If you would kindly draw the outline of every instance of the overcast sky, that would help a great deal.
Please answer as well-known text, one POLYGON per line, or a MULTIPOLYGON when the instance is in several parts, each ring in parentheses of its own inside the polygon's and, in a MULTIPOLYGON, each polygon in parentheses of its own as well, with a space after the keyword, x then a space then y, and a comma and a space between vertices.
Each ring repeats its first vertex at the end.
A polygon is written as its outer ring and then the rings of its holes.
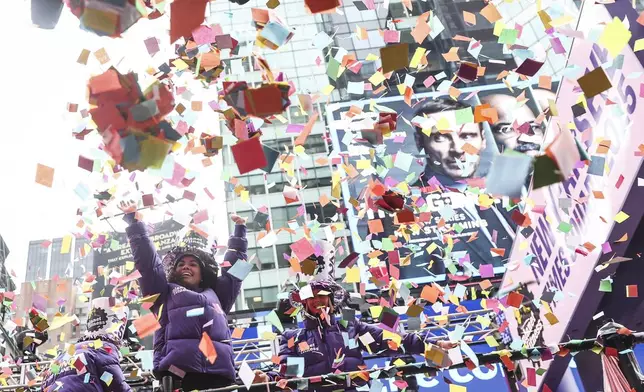
MULTIPOLYGON (((15 271, 17 286, 24 280, 29 241, 63 236, 74 232, 77 221, 76 210, 83 202, 73 192, 78 183, 96 181, 98 173, 92 175, 77 167, 79 153, 91 157, 100 155, 98 138, 80 142, 71 136, 79 121, 78 115, 66 113, 67 102, 82 104, 85 100, 86 82, 92 73, 97 74, 107 69, 110 64, 101 66, 92 55, 86 67, 75 62, 84 48, 94 51, 104 46, 114 63, 119 62, 119 69, 131 69, 144 70, 152 61, 142 41, 156 31, 158 36, 163 37, 163 21, 141 21, 127 33, 126 39, 101 38, 79 30, 77 19, 66 10, 56 30, 41 30, 31 26, 28 1, 0 1, 0 39, 4 53, 0 62, 0 75, 2 88, 1 109, 3 121, 0 125, 0 232, 11 251, 6 264, 8 271, 15 271), (54 186, 50 189, 35 183, 36 166, 39 162, 55 169, 54 186)), ((220 196, 223 184, 214 173, 203 171, 197 183, 202 188, 207 185, 212 192, 220 196)), ((188 210, 192 208, 212 208, 209 200, 197 199, 200 205, 185 206, 188 210)), ((217 123, 212 112, 199 117, 200 122, 217 123)), ((201 157, 190 160, 196 170, 200 169, 201 157)), ((216 235, 226 236, 227 225, 216 225, 221 229, 216 235)), ((157 65, 163 60, 163 54, 155 56, 157 65)), ((224 210, 223 216, 214 217, 215 221, 226 218, 224 210)))

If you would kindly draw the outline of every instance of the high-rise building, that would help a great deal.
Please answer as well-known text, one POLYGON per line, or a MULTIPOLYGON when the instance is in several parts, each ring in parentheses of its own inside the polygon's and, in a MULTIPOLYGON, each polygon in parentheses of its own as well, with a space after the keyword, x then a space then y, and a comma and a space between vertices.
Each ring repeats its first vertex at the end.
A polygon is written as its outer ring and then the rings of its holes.
MULTIPOLYGON (((223 152, 223 168, 230 176, 226 193, 226 207, 229 214, 234 213, 248 218, 249 257, 257 266, 245 280, 235 310, 270 308, 276 305, 280 286, 289 276, 288 270, 290 265, 283 255, 291 252, 290 245, 304 236, 303 226, 316 220, 321 223, 343 222, 334 203, 320 203, 320 199, 331 198, 332 167, 320 159, 326 159, 331 151, 330 144, 325 136, 324 106, 322 98, 307 108, 311 101, 308 95, 302 96, 294 94, 290 108, 283 114, 283 120, 261 125, 263 145, 284 153, 286 145, 293 152, 293 141, 297 134, 286 131, 289 124, 306 124, 316 110, 320 113, 304 145, 305 154, 290 155, 297 168, 293 173, 303 189, 298 192, 299 202, 287 203, 282 193, 289 184, 289 180, 277 162, 269 174, 259 170, 240 175, 228 145, 223 152), (294 231, 280 231, 274 244, 263 248, 256 239, 264 227, 253 222, 258 210, 268 215, 268 221, 273 229, 289 228, 294 231)), ((292 40, 275 51, 266 50, 263 55, 274 72, 283 72, 289 82, 293 82, 299 92, 316 93, 329 84, 323 48, 314 47, 311 42, 317 34, 325 29, 321 15, 307 15, 302 1, 284 0, 275 11, 282 21, 295 32, 292 40)), ((251 84, 262 83, 261 72, 254 67, 254 62, 250 56, 257 33, 252 23, 251 7, 266 8, 265 1, 251 0, 248 4, 241 6, 227 2, 210 2, 209 24, 221 24, 223 30, 239 41, 239 51, 229 59, 222 57, 232 80, 244 80, 251 84)), ((349 247, 346 237, 348 230, 340 229, 335 232, 336 238, 343 238, 340 245, 348 255, 349 247)), ((230 131, 225 130, 221 133, 230 135, 230 131)))
POLYGON ((42 240, 30 241, 25 279, 26 282, 51 279, 55 277, 70 277, 79 278, 87 271, 92 271, 93 265, 93 254, 88 240, 82 237, 78 238, 71 236, 67 240, 71 240, 68 251, 64 253, 63 247, 66 238, 56 238, 52 240, 42 240))
MULTIPOLYGON (((537 52, 508 50, 506 45, 500 44, 497 26, 480 13, 487 3, 480 0, 431 0, 419 2, 408 2, 401 0, 365 0, 346 4, 336 13, 310 15, 299 0, 283 0, 273 12, 295 33, 291 41, 274 51, 264 50, 262 54, 274 71, 283 72, 287 80, 293 83, 299 93, 311 93, 313 97, 329 85, 335 87, 328 97, 321 95, 308 107, 310 96, 293 94, 291 107, 283 114, 283 118, 261 126, 263 144, 282 152, 287 148, 295 162, 297 183, 303 187, 299 203, 286 203, 282 193, 289 180, 277 164, 269 174, 259 170, 240 175, 229 147, 223 150, 224 177, 229 181, 226 196, 226 211, 246 216, 251 223, 259 211, 268 215, 271 228, 295 227, 295 235, 282 230, 275 245, 262 248, 256 238, 263 227, 249 224, 249 254, 260 267, 245 280, 242 293, 236 305, 236 310, 264 308, 274 305, 280 284, 288 277, 288 263, 284 258, 292 242, 302 237, 302 226, 315 219, 324 224, 345 219, 333 203, 321 205, 319 197, 330 196, 334 165, 321 165, 324 159, 338 155, 326 136, 326 104, 362 100, 363 107, 373 98, 384 95, 372 93, 380 86, 370 84, 369 79, 382 65, 380 49, 389 45, 407 44, 410 59, 419 48, 425 49, 427 67, 396 71, 391 79, 383 82, 387 85, 386 96, 401 95, 396 85, 405 84, 412 85, 414 94, 437 91, 442 82, 452 80, 463 60, 485 68, 485 73, 472 83, 454 82, 457 88, 495 84, 504 87, 497 76, 502 71, 515 68, 530 55, 539 56, 537 52), (305 124, 315 110, 322 114, 314 123, 313 129, 304 146, 306 155, 294 153, 292 143, 297 133, 290 133, 288 124, 305 124), (431 28, 429 36, 418 45, 412 33, 420 16, 432 11, 427 21, 431 28), (453 48, 458 48, 459 61, 448 61, 444 56, 453 48), (361 65, 341 70, 348 56, 352 56, 361 65), (364 89, 349 89, 350 85, 364 83, 364 89), (433 84, 427 81, 430 76, 437 80, 433 84), (480 45, 478 50, 470 46, 474 43, 480 45)), ((231 80, 244 80, 253 85, 261 83, 262 77, 251 56, 257 32, 252 22, 251 7, 266 8, 265 1, 252 0, 244 6, 223 2, 210 3, 208 23, 221 25, 223 30, 240 42, 234 54, 224 53, 222 58, 231 80)), ((565 56, 547 48, 551 45, 550 38, 537 14, 535 4, 502 2, 497 8, 513 29, 519 30, 520 45, 542 49, 545 56, 542 75, 551 75, 555 81, 565 66, 565 56)), ((579 1, 565 0, 555 7, 565 13, 577 11, 579 1)), ((335 235, 343 238, 343 248, 348 251, 351 246, 346 240, 349 230, 338 230, 335 235)), ((224 136, 228 135, 227 146, 235 142, 229 131, 223 131, 224 136)), ((562 36, 561 45, 567 49, 571 42, 562 36)))
POLYGON ((5 261, 9 253, 9 249, 0 234, 0 291, 14 291, 16 288, 15 284, 12 279, 5 267, 5 261))

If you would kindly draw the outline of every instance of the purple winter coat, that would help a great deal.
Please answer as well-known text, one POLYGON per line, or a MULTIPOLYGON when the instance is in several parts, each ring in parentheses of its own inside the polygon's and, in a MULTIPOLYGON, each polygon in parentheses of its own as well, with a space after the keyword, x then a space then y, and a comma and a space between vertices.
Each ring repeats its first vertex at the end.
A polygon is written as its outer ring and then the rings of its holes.
MULTIPOLYGON (((334 320, 330 326, 320 327, 317 320, 305 319, 305 328, 286 330, 280 337, 280 372, 268 372, 268 377, 274 380, 279 377, 293 377, 293 375, 286 375, 285 370, 288 357, 304 357, 304 372, 303 377, 319 376, 337 372, 347 372, 360 370, 359 366, 365 365, 363 357, 363 351, 369 351, 359 338, 369 332, 374 341, 369 344, 370 352, 374 354, 378 353, 390 355, 422 354, 425 350, 425 344, 421 338, 411 333, 402 336, 401 347, 398 351, 389 350, 388 340, 383 339, 383 330, 379 328, 357 320, 349 322, 346 327, 334 320), (351 344, 352 348, 345 345, 344 335, 349 340, 354 340, 357 345, 351 344), (341 350, 340 357, 344 355, 344 359, 338 364, 333 363, 341 350), (294 339, 294 344, 290 348, 288 344, 289 339, 294 339), (301 347, 300 342, 306 342, 309 347, 301 347)), ((336 390, 339 386, 329 387, 315 387, 315 384, 310 384, 308 390, 324 391, 336 390)), ((352 378, 353 387, 367 384, 361 378, 352 378)))
MULTIPOLYGON (((49 370, 42 376, 46 379, 42 385, 42 391, 47 392, 128 392, 132 390, 126 382, 120 366, 120 360, 119 349, 114 344, 103 341, 101 348, 93 348, 95 341, 83 341, 75 344, 75 351, 72 357, 65 351, 53 361, 61 368, 57 374, 51 374, 49 370), (84 357, 86 371, 80 374, 74 366, 80 356, 84 357), (106 373, 111 374, 112 381, 108 384, 100 378, 106 373)), ((109 381, 109 374, 103 378, 109 381)))
MULTIPOLYGON (((147 234, 145 225, 141 222, 134 222, 126 230, 132 250, 136 268, 141 273, 140 284, 144 296, 160 294, 151 309, 156 315, 161 310, 159 321, 161 328, 154 333, 154 371, 167 371, 172 365, 186 372, 213 374, 234 381, 236 377, 230 331, 228 326, 227 317, 240 291, 242 282, 224 270, 217 280, 216 290, 209 288, 199 292, 189 290, 177 284, 168 282, 161 260, 147 234), (217 353, 216 361, 212 365, 200 350, 199 345, 202 338, 202 332, 206 332, 212 340, 217 353), (186 312, 190 310, 204 308, 203 315, 187 317, 186 312)), ((246 259, 247 242, 246 237, 246 225, 235 225, 234 235, 228 241, 228 251, 224 258, 232 265, 239 259, 246 259)))

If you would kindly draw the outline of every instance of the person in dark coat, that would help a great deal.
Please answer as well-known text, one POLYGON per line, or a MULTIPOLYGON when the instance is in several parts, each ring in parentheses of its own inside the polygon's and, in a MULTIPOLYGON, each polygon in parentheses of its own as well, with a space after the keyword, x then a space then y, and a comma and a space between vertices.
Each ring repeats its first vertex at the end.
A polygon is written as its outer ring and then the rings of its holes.
POLYGON ((37 353, 37 348, 48 341, 48 325, 46 315, 40 312, 37 309, 33 308, 29 310, 29 316, 30 322, 33 328, 24 330, 18 333, 15 338, 16 344, 21 354, 21 358, 22 362, 38 362, 40 359, 37 353))
POLYGON ((127 306, 110 297, 100 297, 92 300, 91 308, 87 323, 87 330, 82 338, 59 355, 50 365, 49 369, 43 373, 42 392, 130 392, 131 388, 127 383, 120 365, 121 354, 120 349, 129 311, 127 306))
MULTIPOLYGON (((207 240, 195 233, 184 238, 184 243, 168 252, 162 261, 148 235, 145 224, 136 220, 136 204, 132 202, 121 202, 120 209, 127 214, 124 219, 130 224, 126 231, 131 246, 136 268, 141 273, 140 284, 143 296, 159 295, 150 310, 158 317, 160 328, 154 333, 154 374, 159 379, 171 375, 175 380, 175 389, 179 384, 185 390, 214 388, 231 385, 235 382, 236 376, 230 330, 228 326, 227 316, 240 292, 242 281, 226 269, 218 277, 218 266, 211 251, 207 251, 207 240), (198 348, 205 335, 212 341, 217 355, 212 363, 198 348)), ((232 214, 231 219, 235 224, 234 232, 228 242, 228 249, 224 259, 232 267, 240 260, 245 260, 247 248, 245 219, 232 214)))
MULTIPOLYGON (((441 363, 436 364, 437 368, 449 366, 449 359, 445 350, 455 347, 453 343, 443 341, 435 345, 426 341, 421 335, 410 333, 398 334, 397 328, 391 328, 389 335, 385 329, 368 324, 356 319, 337 321, 335 315, 345 309, 350 294, 333 280, 334 263, 332 246, 320 246, 324 251, 321 257, 311 257, 318 262, 326 265, 314 279, 304 287, 310 286, 312 297, 304 293, 309 290, 295 290, 290 293, 291 305, 299 309, 304 319, 304 328, 286 330, 280 337, 279 369, 265 373, 256 370, 255 382, 275 381, 282 378, 322 376, 336 372, 355 372, 361 370, 365 364, 363 352, 390 356, 428 353, 431 358, 443 357, 441 363), (291 369, 288 362, 295 362, 293 358, 303 358, 302 366, 298 366, 296 370, 291 369), (437 351, 441 353, 435 357, 437 351)), ((319 391, 331 391, 342 387, 347 391, 352 391, 368 382, 362 377, 356 377, 347 381, 347 385, 310 385, 308 390, 319 391)))

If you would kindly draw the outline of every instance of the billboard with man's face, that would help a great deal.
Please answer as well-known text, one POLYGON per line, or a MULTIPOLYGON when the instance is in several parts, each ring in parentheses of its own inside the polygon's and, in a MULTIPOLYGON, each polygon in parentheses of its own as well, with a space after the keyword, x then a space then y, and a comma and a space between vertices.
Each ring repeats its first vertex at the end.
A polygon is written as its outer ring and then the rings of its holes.
MULTIPOLYGON (((481 87, 479 91, 462 90, 463 100, 435 98, 438 94, 434 93, 421 97, 410 106, 400 97, 385 98, 372 102, 356 102, 344 104, 331 111, 329 120, 335 151, 339 150, 344 157, 344 170, 350 179, 343 186, 344 200, 356 207, 348 213, 355 248, 395 266, 395 277, 420 283, 445 280, 448 276, 459 281, 472 277, 491 277, 502 272, 520 225, 515 206, 509 197, 492 197, 485 192, 485 179, 496 156, 513 151, 533 156, 540 151, 549 99, 555 98, 553 93, 526 86, 509 91, 505 85, 481 87), (385 200, 398 199, 402 204, 390 209, 385 200), (383 189, 391 190, 393 194, 382 195, 383 189)), ((371 270, 372 284, 386 281, 382 271, 371 270)), ((526 176, 524 194, 529 183, 526 176)))

